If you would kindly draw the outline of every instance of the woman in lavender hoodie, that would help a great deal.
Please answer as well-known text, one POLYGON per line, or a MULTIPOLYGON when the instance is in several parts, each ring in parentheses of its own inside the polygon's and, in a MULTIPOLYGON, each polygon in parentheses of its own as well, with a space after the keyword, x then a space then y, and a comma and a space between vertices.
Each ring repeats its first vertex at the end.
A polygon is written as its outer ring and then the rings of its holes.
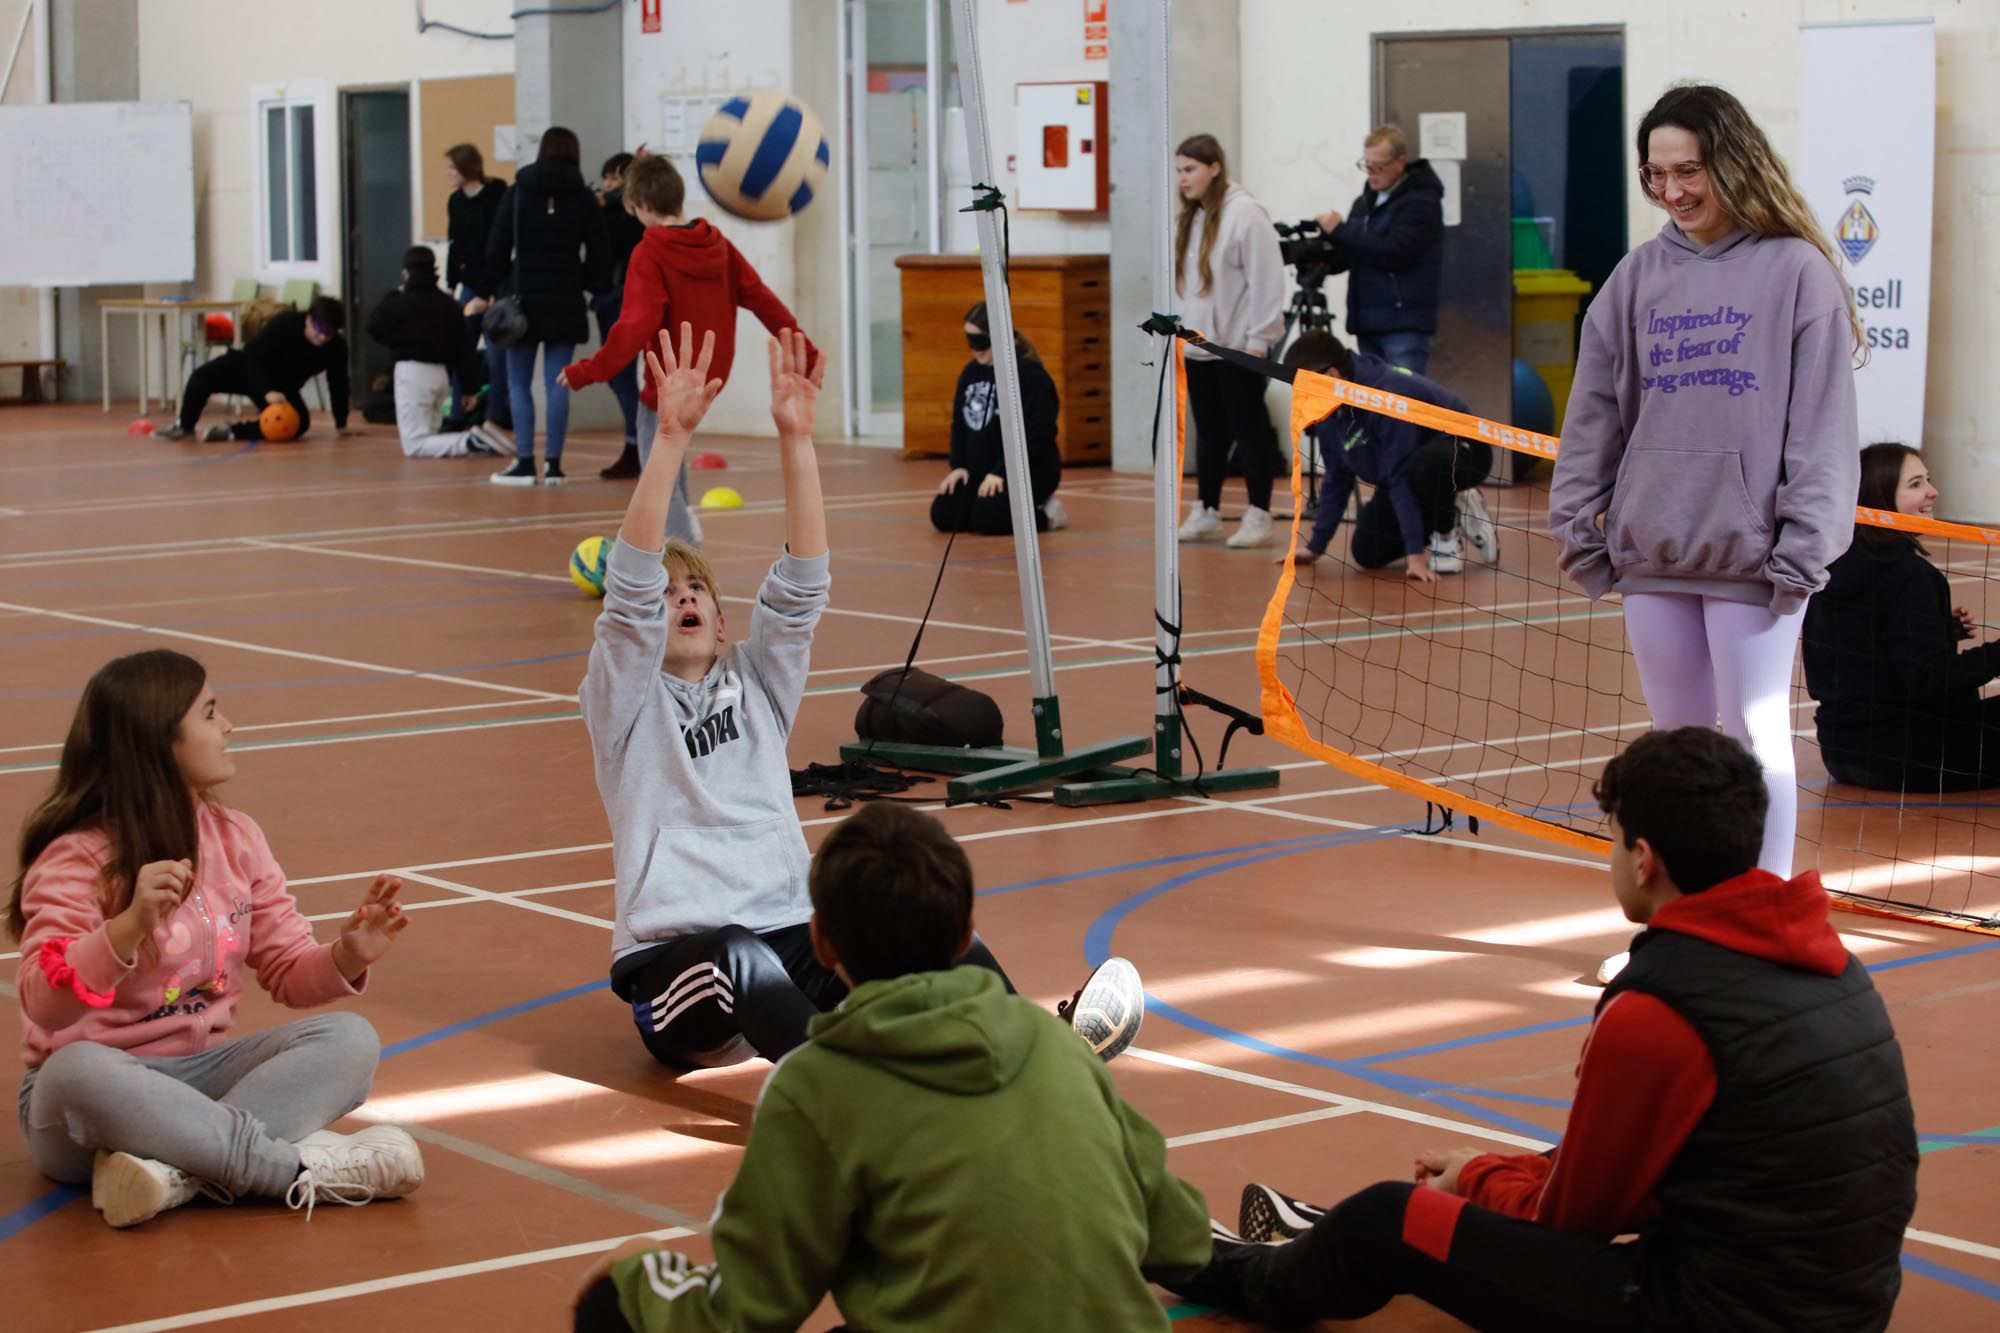
POLYGON ((1783 877, 1791 875, 1797 806, 1789 688, 1805 605, 1851 540, 1860 461, 1853 371, 1861 344, 1860 327, 1830 243, 1763 134, 1733 95, 1710 85, 1669 89, 1642 119, 1636 137, 1642 187, 1669 216, 1659 235, 1626 255, 1588 310, 1550 498, 1550 528, 1560 542, 1562 571, 1592 598, 1618 592, 1653 727, 1717 726, 1749 747, 1764 766, 1771 802, 1759 866, 1783 877))

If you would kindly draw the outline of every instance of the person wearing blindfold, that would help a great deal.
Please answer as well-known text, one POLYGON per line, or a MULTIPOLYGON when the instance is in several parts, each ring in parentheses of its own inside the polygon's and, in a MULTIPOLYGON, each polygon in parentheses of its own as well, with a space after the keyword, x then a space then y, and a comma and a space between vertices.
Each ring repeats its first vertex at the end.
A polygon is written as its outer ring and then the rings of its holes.
MULTIPOLYGON (((931 519, 937 531, 1008 535, 1013 529, 1002 443, 993 348, 986 304, 982 301, 968 310, 963 327, 972 356, 958 380, 952 423, 949 470, 931 504, 931 519)), ((1068 525, 1065 510, 1054 494, 1060 483, 1061 460, 1057 444, 1059 401, 1055 384, 1030 343, 1017 332, 1015 336, 1015 359, 1019 377, 1031 487, 1038 531, 1056 530, 1068 525)))

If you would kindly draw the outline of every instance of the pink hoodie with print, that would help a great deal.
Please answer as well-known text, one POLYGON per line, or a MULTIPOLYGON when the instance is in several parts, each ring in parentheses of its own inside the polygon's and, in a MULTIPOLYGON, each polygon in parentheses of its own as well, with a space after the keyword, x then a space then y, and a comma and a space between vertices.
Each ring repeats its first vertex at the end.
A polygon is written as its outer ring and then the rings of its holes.
POLYGON ((265 989, 288 1008, 307 1008, 360 992, 367 978, 351 986, 336 968, 331 944, 319 944, 298 908, 261 831, 247 815, 204 801, 197 803, 198 858, 195 882, 186 897, 153 934, 153 949, 132 960, 118 958, 107 936, 99 872, 109 853, 104 835, 88 830, 56 839, 27 870, 21 891, 25 922, 17 979, 22 1015, 24 1064, 35 1069, 55 1050, 77 1041, 91 1041, 145 1056, 181 1056, 204 1051, 232 1026, 246 960, 265 989))

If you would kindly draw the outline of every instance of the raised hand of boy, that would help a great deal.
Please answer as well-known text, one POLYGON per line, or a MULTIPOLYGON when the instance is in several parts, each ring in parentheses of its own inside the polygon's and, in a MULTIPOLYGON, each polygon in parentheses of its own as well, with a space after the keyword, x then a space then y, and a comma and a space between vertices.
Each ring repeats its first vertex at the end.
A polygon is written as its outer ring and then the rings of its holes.
POLYGON ((826 520, 812 436, 818 397, 825 373, 824 352, 807 365, 812 352, 803 331, 788 329, 769 340, 772 416, 778 431, 786 497, 787 548, 795 557, 812 558, 827 551, 826 520))

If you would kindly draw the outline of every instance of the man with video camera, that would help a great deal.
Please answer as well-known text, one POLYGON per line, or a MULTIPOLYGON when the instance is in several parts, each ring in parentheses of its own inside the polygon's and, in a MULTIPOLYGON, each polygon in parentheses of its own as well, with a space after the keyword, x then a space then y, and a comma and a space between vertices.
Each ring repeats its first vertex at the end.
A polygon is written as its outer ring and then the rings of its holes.
POLYGON ((1367 187, 1357 198, 1347 216, 1332 210, 1316 219, 1332 250, 1326 260, 1329 272, 1349 271, 1346 326, 1361 351, 1419 375, 1427 371, 1432 339, 1436 331, 1442 260, 1442 181, 1425 159, 1409 160, 1403 132, 1395 125, 1382 125, 1368 134, 1358 167, 1366 173, 1367 187))

